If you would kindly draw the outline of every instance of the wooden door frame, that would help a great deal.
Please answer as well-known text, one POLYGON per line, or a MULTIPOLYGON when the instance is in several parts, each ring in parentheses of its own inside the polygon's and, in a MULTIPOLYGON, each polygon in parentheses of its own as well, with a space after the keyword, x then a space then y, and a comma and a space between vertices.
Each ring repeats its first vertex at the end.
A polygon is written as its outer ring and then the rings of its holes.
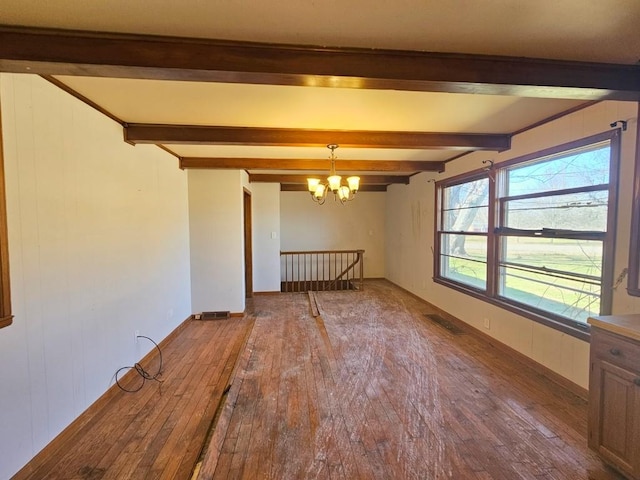
POLYGON ((249 298, 253 297, 253 282, 252 241, 252 209, 251 192, 243 187, 243 202, 244 246, 245 274, 245 297, 249 298))

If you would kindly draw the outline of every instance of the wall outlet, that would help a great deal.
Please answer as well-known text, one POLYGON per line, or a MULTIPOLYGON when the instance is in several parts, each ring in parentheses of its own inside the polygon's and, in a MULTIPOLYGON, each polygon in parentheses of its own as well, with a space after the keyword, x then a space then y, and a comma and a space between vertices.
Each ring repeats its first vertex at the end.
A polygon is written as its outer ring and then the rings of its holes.
POLYGON ((484 318, 483 323, 485 329, 489 330, 490 328, 490 319, 488 318, 484 318))
POLYGON ((139 330, 135 330, 134 333, 134 343, 137 344, 138 344, 138 340, 139 334, 140 336, 139 330))

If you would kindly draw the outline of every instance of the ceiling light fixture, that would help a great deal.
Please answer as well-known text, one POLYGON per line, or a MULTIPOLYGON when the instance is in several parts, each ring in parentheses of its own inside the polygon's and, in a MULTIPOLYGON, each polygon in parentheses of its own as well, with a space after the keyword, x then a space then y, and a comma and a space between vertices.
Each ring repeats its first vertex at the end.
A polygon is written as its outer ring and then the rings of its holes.
POLYGON ((356 176, 351 176, 347 178, 347 185, 342 185, 341 176, 336 174, 335 163, 335 150, 339 146, 336 144, 330 144, 326 147, 331 150, 330 160, 331 162, 330 174, 325 183, 322 183, 319 178, 307 178, 308 188, 312 198, 316 202, 321 205, 324 204, 327 195, 330 190, 334 195, 334 202, 337 198, 343 204, 348 201, 353 200, 359 188, 360 177, 356 176))

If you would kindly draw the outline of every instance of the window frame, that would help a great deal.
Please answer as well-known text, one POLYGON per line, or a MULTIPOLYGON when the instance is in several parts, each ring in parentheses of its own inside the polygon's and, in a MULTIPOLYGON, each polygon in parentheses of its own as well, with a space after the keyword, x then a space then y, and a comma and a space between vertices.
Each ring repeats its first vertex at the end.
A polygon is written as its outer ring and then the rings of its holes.
MULTIPOLYGON (((436 182, 435 195, 436 218, 434 248, 434 282, 487 302, 578 338, 588 340, 590 336, 590 328, 588 324, 570 319, 520 303, 499 295, 499 264, 502 233, 496 227, 503 219, 502 203, 504 198, 514 198, 506 196, 498 199, 498 186, 505 181, 504 172, 510 167, 599 143, 608 141, 610 149, 607 230, 602 240, 603 248, 601 294, 601 314, 609 313, 611 309, 617 210, 618 184, 618 175, 620 160, 620 129, 615 129, 524 155, 487 168, 479 169, 436 182), (489 179, 489 201, 487 247, 487 284, 485 290, 473 288, 442 276, 440 271, 442 223, 442 208, 443 192, 445 188, 473 181, 487 175, 489 179)), ((637 198, 640 205, 640 189, 637 198)))
MULTIPOLYGON (((632 214, 630 234, 627 287, 627 293, 632 296, 640 296, 640 197, 640 122, 636 122, 636 134, 635 159, 633 189, 632 206, 632 214)), ((638 118, 640 118, 640 102, 638 102, 638 118)))
POLYGON ((2 114, 0 109, 0 328, 8 326, 12 324, 13 318, 11 307, 11 298, 9 268, 8 235, 7 224, 5 186, 4 163, 4 147, 2 123, 2 114))
MULTIPOLYGON (((480 236, 487 239, 487 266, 489 263, 489 237, 491 234, 492 216, 493 214, 491 206, 491 193, 494 183, 489 176, 487 171, 482 170, 469 175, 462 175, 451 178, 452 181, 441 187, 443 193, 444 189, 480 180, 487 179, 488 183, 488 195, 487 232, 464 232, 465 235, 474 236, 480 236)), ((442 276, 441 256, 439 253, 443 244, 442 239, 443 235, 457 234, 461 233, 442 229, 445 223, 444 217, 445 213, 443 208, 444 194, 439 194, 438 193, 436 205, 436 227, 435 252, 438 252, 438 257, 434 264, 435 271, 434 276, 459 284, 478 292, 482 292, 482 290, 461 282, 457 282, 447 277, 442 276)), ((489 285, 489 270, 487 267, 486 284, 489 285)), ((435 191, 439 191, 437 187, 435 191)))

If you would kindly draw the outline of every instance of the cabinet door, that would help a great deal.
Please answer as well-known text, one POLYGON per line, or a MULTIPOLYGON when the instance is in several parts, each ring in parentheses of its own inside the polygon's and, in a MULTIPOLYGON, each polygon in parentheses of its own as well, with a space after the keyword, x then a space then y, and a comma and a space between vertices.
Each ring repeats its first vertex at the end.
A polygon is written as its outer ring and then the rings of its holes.
POLYGON ((624 471, 636 477, 640 472, 640 376, 634 372, 614 365, 606 361, 598 360, 593 363, 593 373, 597 391, 591 400, 595 402, 593 406, 597 411, 597 419, 590 434, 593 445, 605 460, 609 461, 624 471))

